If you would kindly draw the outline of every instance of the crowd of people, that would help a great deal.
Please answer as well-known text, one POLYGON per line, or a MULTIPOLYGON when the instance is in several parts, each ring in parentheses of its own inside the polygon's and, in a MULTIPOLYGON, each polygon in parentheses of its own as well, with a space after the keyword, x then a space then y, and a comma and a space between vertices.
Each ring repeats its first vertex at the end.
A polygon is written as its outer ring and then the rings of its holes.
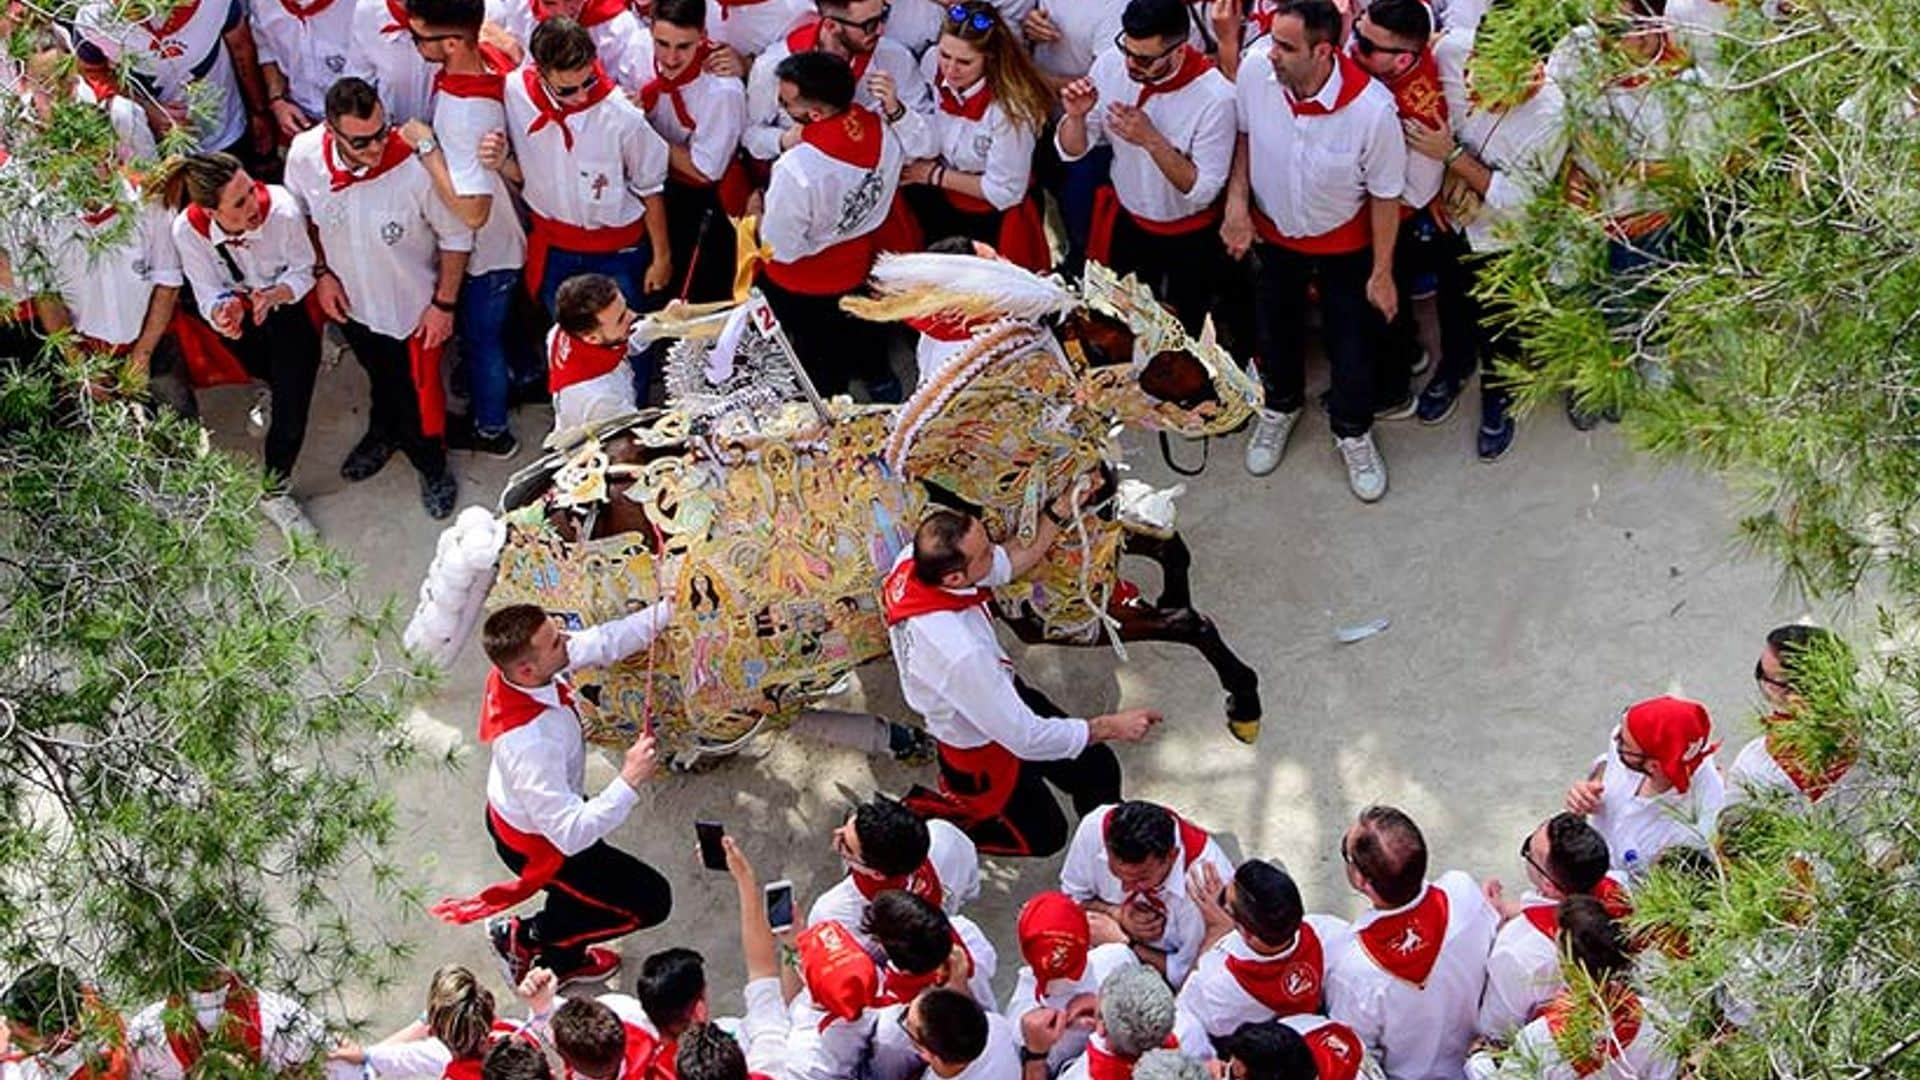
MULTIPOLYGON (((275 523, 310 530, 288 486, 302 449, 324 342, 351 350, 369 379, 368 428, 338 468, 349 482, 376 475, 398 450, 415 466, 426 512, 443 518, 459 497, 447 449, 513 456, 512 409, 553 397, 564 428, 647 403, 657 350, 628 347, 630 319, 672 300, 726 300, 748 281, 765 294, 817 388, 894 402, 902 395, 883 327, 852 318, 837 301, 860 288, 877 255, 966 237, 1038 272, 1095 259, 1144 280, 1195 331, 1209 317, 1265 382, 1265 402, 1245 447, 1251 473, 1275 470, 1305 403, 1306 324, 1317 305, 1332 382, 1322 401, 1354 494, 1371 502, 1388 486, 1375 421, 1443 422, 1480 373, 1479 456, 1499 458, 1515 434, 1505 392, 1488 364, 1515 351, 1481 312, 1474 279, 1533 197, 1558 182, 1605 215, 1616 272, 1631 276, 1665 245, 1669 220, 1653 176, 1699 132, 1669 91, 1696 78, 1725 15, 1715 3, 1622 0, 1622 18, 1575 30, 1541 56, 1534 78, 1510 87, 1475 64, 1481 0, 1075 0, 817 0, 332 0, 182 0, 131 23, 104 0, 64 13, 10 12, 8 144, 54 153, 111 141, 82 206, 57 212, 15 206, 0 224, 0 287, 13 349, 29 327, 122 359, 123 385, 191 414, 196 386, 257 379, 269 388, 254 410, 275 523), (1592 105, 1559 85, 1601 58, 1618 66, 1592 105), (1440 328, 1437 359, 1418 342, 1412 298, 1432 294, 1440 328)), ((1576 425, 1601 419, 1570 401, 1576 425)))

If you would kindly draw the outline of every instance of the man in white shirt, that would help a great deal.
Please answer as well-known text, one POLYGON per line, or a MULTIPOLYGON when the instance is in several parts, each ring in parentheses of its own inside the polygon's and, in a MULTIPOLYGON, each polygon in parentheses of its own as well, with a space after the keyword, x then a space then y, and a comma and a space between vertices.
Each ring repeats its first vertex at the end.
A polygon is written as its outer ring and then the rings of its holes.
POLYGON ((193 131, 195 147, 203 151, 227 151, 258 166, 270 166, 276 145, 276 134, 244 0, 187 0, 172 4, 161 3, 146 19, 128 23, 109 0, 95 0, 76 11, 73 24, 79 40, 76 53, 82 65, 109 72, 124 58, 131 58, 130 77, 141 83, 141 93, 128 95, 142 104, 157 137, 193 122, 188 111, 200 94, 210 98, 213 117, 204 127, 193 131))
POLYGON ((1371 908, 1352 922, 1351 933, 1330 951, 1327 978, 1327 1014, 1350 1027, 1391 1080, 1448 1080, 1459 1075, 1475 1033, 1475 1016, 1498 917, 1473 879, 1455 870, 1430 883, 1426 878, 1428 859, 1424 837, 1411 818, 1395 808, 1376 806, 1365 809, 1342 837, 1341 850, 1349 884, 1370 902, 1371 908))
POLYGON ((988 608, 992 586, 1010 582, 1035 565, 1054 541, 1080 496, 1071 491, 1049 503, 1030 544, 992 544, 980 520, 945 508, 929 514, 884 581, 882 599, 905 702, 922 715, 938 746, 939 790, 916 787, 905 800, 916 812, 953 821, 986 853, 1045 857, 1066 846, 1069 825, 1048 785, 1070 794, 1079 815, 1120 798, 1120 765, 1107 741, 1140 741, 1161 717, 1151 710, 1137 709, 1085 719, 1071 718, 1019 681, 996 637, 988 608))
POLYGON ((869 1068, 874 1080, 912 1080, 924 1066, 916 1047, 905 1035, 900 1016, 923 991, 945 987, 969 995, 984 1011, 996 1011, 991 982, 999 964, 996 949, 976 924, 962 915, 949 917, 931 902, 902 889, 879 894, 865 914, 861 932, 878 947, 881 983, 875 1005, 878 1010, 869 1068))
POLYGON ((564 281, 556 292, 555 324, 547 336, 547 387, 552 399, 555 434, 575 432, 634 412, 638 406, 628 360, 632 330, 637 319, 614 279, 602 274, 584 273, 564 281))
POLYGON ((1837 794, 1849 798, 1858 796, 1861 776, 1855 767, 1858 754, 1856 739, 1843 731, 1832 754, 1815 766, 1794 748, 1791 737, 1793 726, 1805 722, 1806 701, 1799 686, 1814 680, 1819 664, 1847 663, 1846 647, 1831 631, 1810 625, 1788 624, 1770 631, 1754 670, 1754 678, 1771 711, 1760 720, 1764 734, 1744 746, 1728 770, 1729 799, 1783 796, 1796 808, 1809 808, 1837 794))
POLYGON ((1138 1059, 1151 1050, 1180 1046, 1174 1034, 1177 1016, 1174 994, 1159 973, 1143 964, 1118 968, 1100 984, 1095 1023, 1085 1054, 1069 1063, 1060 1075, 1061 1080, 1128 1080, 1138 1059))
POLYGON ((1444 164, 1441 202, 1451 227, 1442 238, 1454 247, 1454 258, 1442 262, 1436 302, 1441 334, 1440 363, 1417 399, 1416 412, 1423 424, 1438 424, 1450 416, 1460 395, 1478 367, 1482 373, 1477 451, 1482 460, 1495 460, 1506 452, 1517 430, 1509 411, 1510 392, 1492 370, 1497 359, 1518 360, 1513 334, 1492 330, 1476 295, 1478 273, 1491 257, 1513 241, 1515 227, 1531 200, 1559 175, 1566 148, 1565 106, 1560 88, 1548 78, 1543 63, 1517 85, 1497 87, 1473 66, 1474 33, 1450 28, 1432 47, 1447 102, 1447 124, 1441 128, 1413 122, 1406 124, 1409 152, 1444 164))
POLYGON ((413 42, 404 0, 356 0, 352 29, 353 41, 348 60, 357 68, 349 73, 361 76, 377 87, 390 122, 402 125, 411 120, 431 121, 435 67, 422 57, 413 42))
POLYGON ((844 59, 853 75, 851 103, 891 119, 899 107, 926 115, 933 109, 932 90, 911 51, 883 35, 892 10, 887 0, 822 0, 818 15, 799 23, 766 48, 755 63, 747 84, 747 125, 742 137, 743 146, 756 159, 771 162, 800 140, 797 128, 806 121, 786 107, 777 68, 786 57, 817 50, 844 59))
POLYGON ((638 13, 622 0, 503 0, 493 0, 489 8, 495 21, 511 39, 530 45, 536 27, 556 17, 575 22, 587 31, 601 65, 618 88, 632 94, 652 75, 651 41, 638 13))
POLYGON ((986 1008, 964 991, 937 987, 920 994, 900 1017, 897 1027, 914 1048, 924 1067, 922 1075, 932 1080, 1010 1080, 1020 1074, 1021 1066, 1012 1028, 1004 1018, 986 1008))
POLYGON ((1201 883, 1192 890, 1197 907, 1207 919, 1210 939, 1217 929, 1215 921, 1224 917, 1227 930, 1201 954, 1178 994, 1179 1009, 1202 1027, 1207 1038, 1217 1042, 1246 1024, 1302 1013, 1315 1013, 1323 1009, 1327 950, 1345 936, 1348 924, 1335 917, 1306 913, 1297 887, 1285 870, 1265 860, 1246 860, 1234 871, 1222 902, 1207 894, 1219 888, 1211 874, 1203 871, 1201 883))
POLYGON ((655 0, 652 14, 653 74, 641 87, 641 104, 652 124, 668 144, 668 173, 664 189, 674 270, 669 288, 674 297, 697 303, 731 298, 736 259, 736 235, 720 198, 723 180, 743 188, 747 182, 737 156, 746 122, 746 96, 740 80, 708 71, 708 61, 718 47, 704 36, 709 13, 706 0, 655 0))
POLYGON ((1119 968, 1140 962, 1117 928, 1107 927, 1104 935, 1114 939, 1095 944, 1087 910, 1063 892, 1051 891, 1033 895, 1021 909, 1015 930, 1024 962, 1003 1012, 1021 1036, 1022 1059, 1030 1065, 1044 1061, 1046 1074, 1052 1076, 1084 1052, 1090 1032, 1091 1007, 1105 978, 1119 968))
POLYGON ((605 980, 620 966, 618 953, 593 945, 664 922, 672 906, 670 885, 655 869, 606 843, 605 837, 624 821, 638 799, 637 788, 654 774, 657 764, 655 737, 643 729, 623 758, 619 775, 591 798, 584 791, 585 743, 565 673, 580 667, 605 667, 649 647, 671 616, 671 601, 662 601, 626 617, 569 635, 533 604, 512 605, 490 615, 483 629, 483 643, 491 663, 480 725, 479 740, 491 745, 487 808, 488 829, 503 860, 518 877, 467 900, 443 900, 433 912, 449 922, 464 923, 495 916, 544 888, 547 904, 533 916, 492 918, 488 925, 489 939, 514 985, 536 962, 554 972, 561 983, 605 980))
POLYGON ((55 964, 37 963, 21 971, 0 994, 0 1076, 7 1080, 122 1080, 129 1076, 128 1055, 122 1018, 102 1004, 92 988, 84 984, 76 974, 55 964))
MULTIPOLYGON (((1109 48, 1120 33, 1125 0, 1039 0, 1017 24, 1021 35, 1031 47, 1034 64, 1047 85, 1055 91, 1088 75, 1096 55, 1109 48)), ((1075 162, 1063 163, 1050 139, 1041 145, 1035 165, 1037 179, 1052 193, 1059 206, 1066 242, 1066 257, 1061 264, 1072 277, 1084 259, 1095 191, 1107 181, 1112 155, 1111 147, 1096 147, 1075 162)))
POLYGON ((1121 35, 1094 61, 1089 74, 1061 89, 1062 114, 1054 137, 1062 161, 1075 162, 1099 145, 1112 146, 1111 184, 1095 194, 1086 255, 1122 274, 1134 273, 1177 313, 1190 332, 1198 332, 1219 290, 1224 264, 1215 231, 1219 221, 1218 202, 1232 164, 1235 133, 1233 87, 1189 41, 1192 23, 1181 0, 1130 0, 1123 13, 1121 35))
POLYGON ((1716 820, 1727 799, 1723 781, 1713 756, 1718 747, 1706 708, 1697 702, 1664 695, 1630 706, 1613 732, 1607 752, 1597 758, 1588 777, 1572 785, 1565 800, 1568 812, 1586 817, 1607 842, 1613 867, 1635 881, 1647 872, 1665 848, 1678 845, 1710 851, 1716 820))
POLYGON ((1130 801, 1095 809, 1081 820, 1061 870, 1061 890, 1081 903, 1095 921, 1109 919, 1121 929, 1139 957, 1178 989, 1206 944, 1206 921, 1190 893, 1210 881, 1215 894, 1235 872, 1232 864, 1207 832, 1156 803, 1130 801))
POLYGON ((250 26, 258 48, 260 66, 278 139, 288 141, 317 122, 323 114, 325 93, 335 79, 364 70, 365 65, 353 56, 356 0, 258 0, 250 5, 250 26))
POLYGON ((831 836, 833 850, 847 868, 847 876, 819 896, 808 913, 808 925, 833 919, 849 929, 872 951, 878 950, 862 929, 868 907, 876 897, 889 890, 905 890, 936 905, 949 914, 958 914, 980 890, 978 855, 974 843, 951 823, 939 820, 925 821, 900 802, 879 794, 856 806, 831 836))
POLYGON ((481 140, 505 136, 505 82, 518 66, 516 60, 480 39, 486 15, 483 0, 409 0, 408 23, 422 57, 437 67, 431 129, 419 120, 403 125, 402 131, 432 178, 436 195, 474 234, 473 247, 459 291, 456 327, 471 405, 468 416, 453 418, 448 430, 448 446, 510 459, 519 448, 507 419, 510 401, 543 382, 544 369, 510 330, 509 318, 526 259, 526 238, 504 179, 481 162, 481 140))
POLYGON ((325 123, 298 136, 288 154, 285 185, 307 213, 316 247, 315 293, 324 316, 341 324, 346 339, 368 377, 371 402, 367 432, 341 465, 341 476, 356 483, 377 474, 397 448, 404 451, 418 473, 423 508, 435 520, 451 515, 458 485, 447 464, 444 442, 444 399, 439 370, 440 349, 452 332, 455 302, 472 246, 472 234, 434 193, 428 173, 397 131, 388 124, 374 88, 355 76, 338 80, 328 92, 325 123))
POLYGON ((1350 488, 1363 502, 1377 501, 1387 490, 1387 470, 1372 436, 1377 351, 1400 304, 1392 273, 1405 178, 1405 144, 1392 94, 1340 49, 1341 14, 1330 0, 1294 0, 1277 9, 1271 35, 1249 47, 1235 86, 1240 131, 1221 234, 1229 254, 1238 259, 1257 247, 1256 344, 1267 397, 1247 445, 1246 468, 1256 476, 1276 469, 1305 402, 1305 324, 1310 286, 1316 279, 1332 384, 1327 406, 1335 445, 1346 466, 1350 488))
POLYGON ((1562 811, 1528 834, 1520 850, 1530 888, 1516 900, 1507 900, 1497 878, 1484 883, 1483 889, 1503 920, 1487 962, 1487 976, 1475 1026, 1481 1037, 1504 1043, 1564 986, 1558 942, 1558 910, 1569 896, 1598 895, 1626 914, 1624 887, 1608 876, 1609 857, 1605 839, 1580 817, 1562 811))

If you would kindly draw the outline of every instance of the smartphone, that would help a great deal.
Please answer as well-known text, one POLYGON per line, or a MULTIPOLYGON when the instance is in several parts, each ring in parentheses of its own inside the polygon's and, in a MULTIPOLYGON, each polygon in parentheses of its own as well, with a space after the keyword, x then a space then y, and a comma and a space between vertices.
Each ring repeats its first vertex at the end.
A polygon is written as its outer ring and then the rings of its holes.
POLYGON ((725 872, 728 868, 726 854, 722 844, 724 833, 724 826, 718 822, 696 821, 696 829, 703 865, 709 870, 725 872))
POLYGON ((791 929, 795 921, 793 884, 786 879, 765 884, 764 889, 765 906, 767 917, 772 930, 777 933, 791 929))

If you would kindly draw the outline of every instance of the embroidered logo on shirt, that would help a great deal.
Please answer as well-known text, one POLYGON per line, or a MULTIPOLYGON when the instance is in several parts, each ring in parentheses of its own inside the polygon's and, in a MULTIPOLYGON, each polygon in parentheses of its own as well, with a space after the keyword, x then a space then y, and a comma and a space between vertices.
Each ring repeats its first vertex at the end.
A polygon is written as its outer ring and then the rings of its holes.
POLYGON ((133 274, 143 279, 148 277, 151 269, 148 261, 144 257, 136 258, 132 265, 133 274))
POLYGON ((336 55, 329 55, 323 58, 323 64, 329 72, 338 75, 344 71, 346 60, 344 56, 336 55))
POLYGON ((850 233, 866 219, 878 205, 884 190, 884 183, 879 171, 868 171, 862 179, 844 198, 839 218, 834 227, 835 232, 842 235, 850 233))
POLYGON ((393 246, 400 242, 406 233, 403 225, 394 221, 390 221, 382 225, 379 235, 384 244, 393 246))
POLYGON ((590 186, 592 197, 596 202, 600 200, 610 184, 610 178, 604 173, 595 174, 590 186))
POLYGON ((984 158, 988 155, 991 149, 992 141, 991 135, 984 133, 974 135, 972 146, 974 154, 979 157, 984 158))

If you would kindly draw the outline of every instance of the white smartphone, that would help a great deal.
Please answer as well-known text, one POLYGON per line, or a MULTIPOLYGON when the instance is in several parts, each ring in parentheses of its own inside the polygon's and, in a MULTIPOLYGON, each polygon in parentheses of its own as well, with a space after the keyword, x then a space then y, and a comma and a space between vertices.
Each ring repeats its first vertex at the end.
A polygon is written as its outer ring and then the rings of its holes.
POLYGON ((772 930, 777 933, 792 929, 795 921, 794 888, 789 880, 778 880, 764 885, 764 897, 766 914, 772 930))

